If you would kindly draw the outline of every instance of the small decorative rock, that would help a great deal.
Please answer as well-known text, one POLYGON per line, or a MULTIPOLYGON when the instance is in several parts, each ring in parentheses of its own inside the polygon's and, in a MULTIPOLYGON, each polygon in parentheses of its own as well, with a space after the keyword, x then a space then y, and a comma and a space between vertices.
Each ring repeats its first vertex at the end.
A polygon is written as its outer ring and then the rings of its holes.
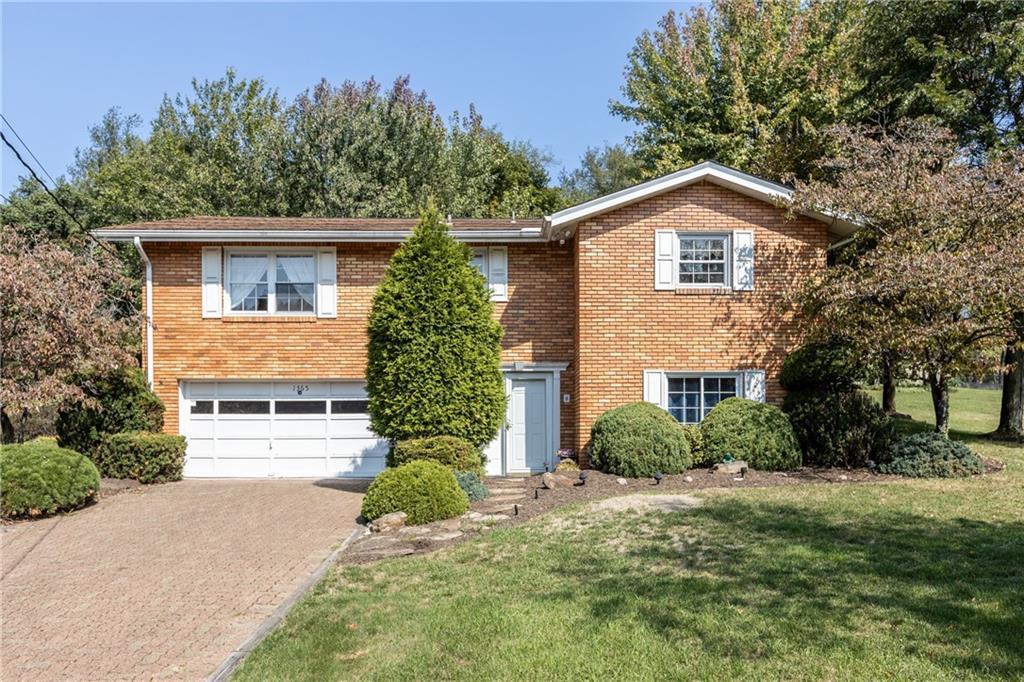
POLYGON ((683 480, 688 483, 693 482, 693 477, 689 475, 686 475, 683 480))
POLYGON ((850 479, 849 478, 847 475, 843 474, 838 477, 838 480, 842 481, 846 481, 850 479))
POLYGON ((566 477, 549 472, 545 472, 541 477, 543 487, 547 489, 553 489, 561 487, 572 487, 572 480, 566 477))
POLYGON ((713 472, 730 475, 736 475, 741 473, 741 470, 747 468, 748 466, 746 462, 741 460, 735 460, 730 462, 724 462, 716 464, 713 468, 713 472))
POLYGON ((370 530, 373 532, 384 532, 401 528, 406 525, 407 513, 399 511, 390 513, 380 517, 370 523, 370 530))
POLYGON ((624 478, 621 478, 621 477, 616 479, 616 483, 621 486, 625 486, 628 485, 628 481, 624 478))

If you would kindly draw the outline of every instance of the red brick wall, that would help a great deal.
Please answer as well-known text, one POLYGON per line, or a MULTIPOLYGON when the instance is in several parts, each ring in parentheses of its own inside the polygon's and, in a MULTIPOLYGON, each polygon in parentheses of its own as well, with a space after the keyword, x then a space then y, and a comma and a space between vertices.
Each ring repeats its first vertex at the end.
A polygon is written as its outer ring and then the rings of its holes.
POLYGON ((574 265, 578 284, 576 318, 578 345, 575 351, 576 436, 573 445, 579 449, 587 444, 594 419, 610 407, 643 399, 643 370, 647 368, 684 371, 723 371, 741 369, 766 369, 768 401, 778 403, 784 395, 777 379, 782 359, 799 341, 799 330, 786 304, 787 295, 797 290, 814 271, 824 268, 828 238, 825 224, 806 217, 788 221, 782 209, 709 183, 698 183, 604 215, 577 226, 574 265), (755 230, 755 290, 725 293, 654 291, 653 237, 656 229, 682 229, 696 231, 755 230))
MULTIPOLYGON (((397 244, 337 244, 337 319, 226 316, 207 320, 201 317, 201 243, 153 243, 144 245, 153 265, 154 376, 156 392, 166 404, 165 432, 178 432, 178 381, 192 379, 266 379, 363 378, 366 364, 367 322, 373 293, 397 244)), ((571 362, 573 353, 574 315, 571 247, 554 244, 509 244, 509 302, 497 302, 495 314, 505 329, 502 354, 504 362, 571 362)), ((575 432, 573 405, 562 405, 562 437, 569 440, 575 432)), ((563 374, 563 392, 571 392, 574 382, 572 368, 563 374)))

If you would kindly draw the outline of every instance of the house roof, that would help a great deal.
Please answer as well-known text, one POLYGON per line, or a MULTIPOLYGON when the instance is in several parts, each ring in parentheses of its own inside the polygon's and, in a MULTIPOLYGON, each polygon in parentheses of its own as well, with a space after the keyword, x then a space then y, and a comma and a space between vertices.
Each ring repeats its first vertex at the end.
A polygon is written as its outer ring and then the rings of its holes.
MULTIPOLYGON (((408 237, 419 218, 355 218, 195 216, 112 226, 94 230, 95 236, 113 241, 129 241, 137 236, 147 241, 400 241, 408 237)), ((453 219, 450 224, 451 233, 465 241, 529 241, 542 240, 543 220, 539 219, 453 219)))
MULTIPOLYGON (((792 188, 757 177, 712 161, 706 161, 669 174, 559 211, 546 218, 549 234, 570 235, 576 224, 583 220, 701 181, 706 181, 754 198, 773 203, 784 203, 790 200, 793 194, 792 188)), ((829 233, 837 238, 847 237, 858 229, 854 223, 823 212, 803 211, 805 215, 829 224, 829 233)))
MULTIPOLYGON (((361 241, 401 241, 408 237, 417 222, 418 218, 357 218, 197 216, 113 226, 93 231, 95 236, 113 241, 131 241, 137 236, 146 241, 361 241)), ((464 242, 503 241, 543 241, 568 237, 580 221, 698 182, 706 181, 769 203, 782 204, 792 199, 793 189, 711 161, 707 161, 670 174, 564 209, 542 219, 454 219, 450 224, 451 233, 464 242)), ((803 210, 803 214, 827 224, 831 236, 836 240, 850 236, 858 227, 854 222, 823 212, 803 210)))

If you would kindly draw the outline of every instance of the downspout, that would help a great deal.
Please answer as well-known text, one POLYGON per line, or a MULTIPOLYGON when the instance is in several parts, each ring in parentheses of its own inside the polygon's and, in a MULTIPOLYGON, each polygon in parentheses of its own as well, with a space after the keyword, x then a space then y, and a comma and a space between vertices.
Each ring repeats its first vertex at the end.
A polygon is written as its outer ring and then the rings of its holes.
POLYGON ((153 327, 152 314, 153 310, 152 299, 152 264, 142 245, 140 236, 134 236, 134 245, 145 265, 145 279, 146 283, 145 300, 146 344, 146 363, 148 384, 152 388, 154 384, 153 351, 153 327))

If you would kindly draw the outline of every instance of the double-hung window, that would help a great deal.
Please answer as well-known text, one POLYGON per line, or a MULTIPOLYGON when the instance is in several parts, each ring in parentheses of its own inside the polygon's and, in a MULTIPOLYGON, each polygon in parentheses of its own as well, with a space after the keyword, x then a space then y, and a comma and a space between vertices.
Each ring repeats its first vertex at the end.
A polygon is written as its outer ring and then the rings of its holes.
POLYGON ((315 313, 316 301, 316 259, 313 253, 274 252, 256 253, 228 253, 227 264, 227 290, 231 313, 310 314, 315 313))
POLYGON ((677 236, 679 241, 678 274, 678 285, 683 286, 729 286, 729 274, 731 270, 730 247, 730 239, 728 235, 704 235, 681 233, 677 236))
POLYGON ((508 301, 508 248, 503 246, 493 246, 491 247, 477 247, 472 249, 470 264, 481 273, 486 281, 493 300, 498 301, 508 301))
POLYGON ((668 412, 681 423, 694 424, 698 423, 721 401, 738 395, 737 376, 716 376, 676 376, 668 375, 667 381, 668 412))

